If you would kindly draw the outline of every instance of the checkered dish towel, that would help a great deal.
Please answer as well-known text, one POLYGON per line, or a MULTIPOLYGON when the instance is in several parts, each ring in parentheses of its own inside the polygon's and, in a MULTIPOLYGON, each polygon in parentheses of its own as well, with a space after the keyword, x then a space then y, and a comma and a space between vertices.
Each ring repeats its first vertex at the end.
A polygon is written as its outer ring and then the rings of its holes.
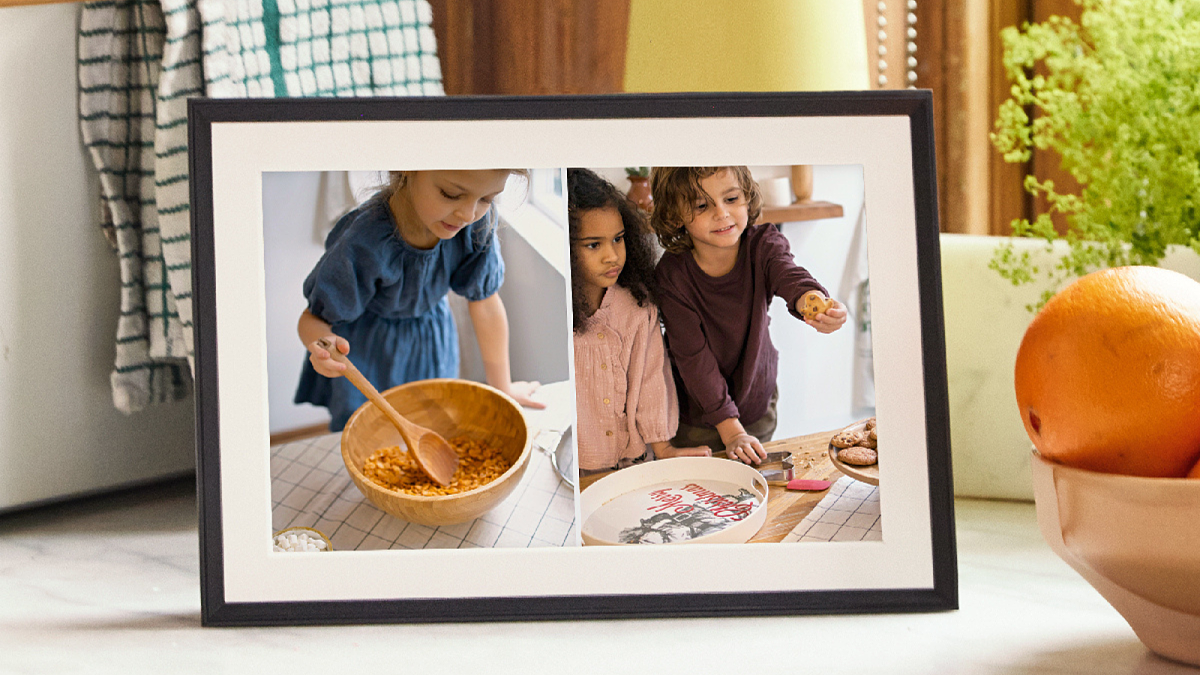
POLYGON ((193 354, 189 188, 187 169, 186 99, 193 96, 254 97, 437 95, 443 94, 430 8, 426 0, 98 0, 82 4, 78 45, 81 131, 101 179, 102 226, 121 258, 122 295, 115 366, 111 377, 115 407, 129 413, 153 403, 185 397, 190 387, 193 354))

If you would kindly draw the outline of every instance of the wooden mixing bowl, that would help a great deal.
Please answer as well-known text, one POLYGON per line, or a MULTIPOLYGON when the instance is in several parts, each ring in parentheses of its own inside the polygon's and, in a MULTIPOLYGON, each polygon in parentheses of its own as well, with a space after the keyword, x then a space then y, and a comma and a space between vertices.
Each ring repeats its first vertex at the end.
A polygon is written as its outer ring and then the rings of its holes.
POLYGON ((519 405, 507 395, 487 385, 459 379, 430 379, 403 384, 381 392, 398 413, 413 422, 438 432, 448 440, 465 437, 494 449, 514 464, 507 471, 492 482, 470 491, 444 496, 418 496, 384 488, 366 478, 361 469, 365 460, 379 449, 403 444, 395 427, 374 404, 367 402, 352 415, 343 431, 341 441, 342 456, 352 480, 367 499, 381 510, 403 520, 429 526, 446 525, 470 521, 500 504, 519 483, 529 463, 531 434, 519 405))

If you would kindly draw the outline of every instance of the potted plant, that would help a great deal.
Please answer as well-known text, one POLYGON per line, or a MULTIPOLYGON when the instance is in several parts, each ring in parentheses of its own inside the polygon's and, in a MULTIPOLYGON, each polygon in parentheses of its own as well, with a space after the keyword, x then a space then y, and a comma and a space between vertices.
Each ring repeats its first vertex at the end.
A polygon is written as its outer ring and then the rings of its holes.
POLYGON ((625 173, 631 185, 627 195, 640 209, 648 213, 652 210, 653 201, 649 184, 650 167, 625 167, 625 173))
POLYGON ((1016 409, 1013 376, 1017 348, 1036 308, 1070 279, 1101 267, 1133 263, 1156 264, 1200 279, 1200 257, 1196 251, 1200 215, 1195 207, 1200 195, 1200 97, 1195 92, 1200 65, 1200 0, 1081 0, 1079 21, 1056 18, 1003 31, 1005 67, 1012 82, 1011 98, 1002 105, 992 141, 1010 162, 1026 162, 1034 148, 1054 150, 1082 187, 1076 190, 1026 177, 1026 189, 1046 197, 1047 211, 1014 223, 1014 238, 943 234, 941 252, 947 364, 956 494, 968 496, 1031 500, 1029 439, 1016 409), (1061 236, 1051 224, 1052 213, 1067 225, 1061 236), (1001 272, 978 275, 985 264, 1001 272))
POLYGON ((1063 240, 1051 265, 1040 264, 1027 251, 1018 254, 1011 244, 1000 246, 989 265, 1016 286, 1040 279, 1050 282, 1040 301, 1046 301, 1062 282, 1098 268, 1131 264, 1158 265, 1173 245, 1200 250, 1200 97, 1197 93, 1197 75, 1200 71, 1200 0, 1075 0, 1083 11, 1078 23, 1054 15, 1044 22, 1003 29, 1004 65, 1012 84, 1011 97, 1002 104, 991 140, 1008 162, 1027 162, 1034 148, 1055 150, 1062 158, 1062 166, 1082 186, 1077 194, 1060 193, 1053 182, 1026 175, 1023 187, 1031 194, 1044 197, 1047 207, 1032 220, 1013 221, 1013 236, 1043 238, 1050 249, 1056 240, 1063 240), (1050 219, 1053 212, 1065 215, 1066 231, 1059 235, 1050 219))

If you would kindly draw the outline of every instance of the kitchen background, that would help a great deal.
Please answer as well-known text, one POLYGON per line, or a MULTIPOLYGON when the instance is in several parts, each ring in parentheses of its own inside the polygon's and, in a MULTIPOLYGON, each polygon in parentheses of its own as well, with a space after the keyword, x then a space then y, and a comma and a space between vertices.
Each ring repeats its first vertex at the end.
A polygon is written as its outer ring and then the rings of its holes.
POLYGON ((116 410, 108 377, 112 370, 120 288, 117 256, 100 232, 97 174, 80 140, 76 67, 77 4, 62 4, 3 11, 0 17, 0 284, 0 466, 0 511, 49 500, 192 473, 195 461, 192 398, 154 406, 128 416, 116 410))
MULTIPOLYGON (((263 217, 267 292, 268 387, 271 435, 290 432, 329 421, 324 409, 291 402, 307 352, 296 335, 296 322, 306 303, 301 291, 302 283, 324 251, 324 239, 338 215, 373 194, 382 180, 377 171, 355 172, 304 172, 270 173, 263 175, 263 217)), ((500 200, 508 224, 498 231, 507 272, 500 293, 509 317, 511 366, 514 379, 548 383, 567 380, 569 353, 565 238, 559 223, 564 213, 532 204, 524 180, 513 179, 500 200)), ((451 293, 451 306, 459 329, 462 377, 483 382, 483 369, 464 299, 451 293)))
MULTIPOLYGON (((0 510, 191 472, 194 464, 191 399, 152 407, 128 416, 114 410, 109 383, 119 288, 116 257, 98 231, 97 179, 79 136, 76 48, 79 5, 66 3, 6 9, 0 24, 0 192, 0 350, 0 510)), ((575 31, 581 16, 572 15, 555 24, 565 31, 562 44, 551 44, 535 26, 554 17, 544 7, 520 22, 494 23, 494 39, 467 44, 441 39, 472 22, 487 22, 493 10, 463 13, 460 2, 434 1, 434 29, 438 32, 447 93, 538 93, 619 90, 624 60, 618 51, 598 47, 625 43, 625 25, 616 2, 585 22, 594 32, 575 31), (549 70, 525 70, 511 50, 518 44, 530 44, 540 55, 571 47, 549 70)), ((987 174, 987 152, 976 142, 955 144, 961 124, 980 126, 979 116, 942 107, 960 103, 985 113, 991 104, 973 84, 965 101, 955 97, 957 79, 978 82, 978 47, 965 51, 965 61, 942 61, 944 55, 957 53, 946 27, 978 15, 960 16, 935 3, 926 3, 924 28, 913 43, 926 55, 914 69, 934 90, 940 148, 939 161, 972 181, 987 174)), ((844 168, 817 170, 817 197, 845 204, 843 220, 791 223, 783 228, 798 250, 824 251, 805 262, 838 287, 839 267, 847 259, 857 217, 853 183, 834 176, 844 168)), ((966 232, 984 221, 962 215, 987 199, 987 189, 973 190, 970 209, 963 205, 958 182, 942 188, 944 230, 966 232)), ((797 393, 814 425, 829 426, 850 415, 843 392, 828 396, 797 393)), ((903 61, 889 58, 887 68, 865 86, 894 88, 906 82, 903 61)), ((890 54, 904 54, 902 30, 887 32, 890 54)), ((995 431, 981 429, 971 444, 955 442, 955 447, 987 446, 995 431)), ((813 377, 827 387, 846 387, 846 377, 813 377)), ((867 48, 876 48, 875 32, 868 31, 867 48)), ((803 363, 818 373, 823 361, 803 363)), ((956 425, 955 435, 971 430, 970 425, 956 425)), ((533 266, 536 275, 548 273, 540 263, 533 266)), ((977 483, 995 485, 989 473, 977 483)), ((790 323, 776 321, 778 331, 790 323)))
MULTIPOLYGON (((298 431, 328 421, 323 409, 291 403, 305 351, 296 336, 295 323, 305 304, 299 288, 323 250, 323 239, 342 208, 368 197, 379 183, 378 172, 288 172, 263 175, 264 238, 267 276, 268 384, 272 435, 298 431)), ((569 330, 563 205, 540 200, 541 184, 553 185, 543 170, 535 170, 532 188, 515 179, 499 201, 506 223, 499 233, 508 271, 501 294, 509 314, 514 378, 548 382, 567 380, 565 332, 569 330)), ((874 400, 869 361, 869 341, 864 354, 856 357, 856 345, 863 346, 854 321, 832 335, 821 335, 789 315, 781 300, 772 304, 772 337, 780 353, 780 420, 776 439, 837 428, 873 413, 874 400)), ((866 278, 862 168, 855 166, 814 166, 814 198, 842 205, 843 216, 781 225, 799 264, 807 268, 836 297, 851 306, 866 278)), ((450 296, 459 326, 463 378, 482 380, 482 366, 463 300, 450 296)), ((789 176, 789 166, 754 166, 751 171, 761 183, 789 176)), ((623 191, 630 187, 623 168, 596 169, 623 191)))
MULTIPOLYGON (((862 167, 858 165, 813 166, 812 199, 841 206, 842 216, 780 223, 780 230, 788 240, 797 263, 807 269, 836 298, 853 311, 844 329, 824 336, 789 314, 783 301, 776 298, 770 309, 772 342, 780 353, 778 382, 779 392, 779 417, 775 440, 838 428, 874 414, 874 393, 869 332, 864 337, 857 329, 863 315, 854 308, 867 280, 865 228, 867 224, 862 167)), ((789 198, 791 166, 750 166, 751 172, 766 195, 769 183, 785 180, 789 198)), ((620 189, 625 190, 630 186, 623 167, 593 168, 620 189)), ((759 222, 770 222, 766 212, 759 222)))

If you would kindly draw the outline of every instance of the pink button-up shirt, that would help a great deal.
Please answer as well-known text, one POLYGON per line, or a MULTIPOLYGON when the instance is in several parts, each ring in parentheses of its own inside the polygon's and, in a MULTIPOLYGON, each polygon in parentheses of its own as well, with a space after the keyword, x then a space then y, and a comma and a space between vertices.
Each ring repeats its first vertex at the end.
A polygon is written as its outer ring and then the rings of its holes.
POLYGON ((585 332, 574 334, 574 350, 577 405, 579 467, 585 471, 616 467, 621 461, 642 456, 648 443, 670 440, 678 428, 678 407, 669 362, 666 358, 659 325, 657 308, 651 303, 640 307, 625 287, 613 286, 607 290, 599 308, 590 319, 585 332))

